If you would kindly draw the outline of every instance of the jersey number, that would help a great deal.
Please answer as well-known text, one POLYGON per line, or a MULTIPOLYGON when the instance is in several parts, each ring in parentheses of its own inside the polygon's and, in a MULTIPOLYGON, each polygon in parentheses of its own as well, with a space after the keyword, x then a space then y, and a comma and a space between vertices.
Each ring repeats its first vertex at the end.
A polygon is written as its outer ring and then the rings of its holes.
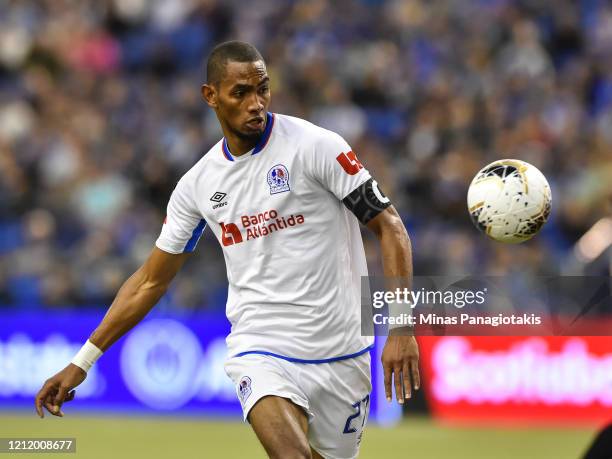
POLYGON ((362 163, 357 159, 356 155, 352 150, 347 153, 342 153, 336 157, 336 159, 342 167, 347 174, 352 175, 357 174, 363 167, 362 163))
POLYGON ((343 434, 348 434, 357 432, 357 429, 351 425, 352 421, 357 418, 361 415, 361 406, 363 402, 364 410, 363 417, 361 427, 362 429, 365 424, 367 418, 367 414, 369 406, 369 402, 370 398, 368 393, 365 398, 357 402, 352 405, 356 410, 356 412, 347 418, 343 432, 343 434))

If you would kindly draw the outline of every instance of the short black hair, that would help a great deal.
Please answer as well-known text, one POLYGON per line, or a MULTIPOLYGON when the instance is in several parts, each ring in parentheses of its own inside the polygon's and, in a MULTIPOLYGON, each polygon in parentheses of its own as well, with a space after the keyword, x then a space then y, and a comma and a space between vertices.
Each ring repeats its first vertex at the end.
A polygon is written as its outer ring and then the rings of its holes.
POLYGON ((211 52, 207 60, 206 75, 206 80, 208 84, 218 84, 225 75, 225 67, 228 61, 247 62, 263 61, 263 58, 257 49, 249 43, 240 41, 227 41, 216 46, 211 52))

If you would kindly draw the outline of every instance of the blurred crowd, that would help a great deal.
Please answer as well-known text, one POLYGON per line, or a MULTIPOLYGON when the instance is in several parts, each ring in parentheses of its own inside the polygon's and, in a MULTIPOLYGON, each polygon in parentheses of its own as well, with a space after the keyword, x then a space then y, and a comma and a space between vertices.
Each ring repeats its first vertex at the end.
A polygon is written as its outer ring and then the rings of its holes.
MULTIPOLYGON (((108 306, 121 284, 147 256, 160 230, 168 198, 177 180, 222 134, 213 112, 205 106, 199 94, 207 54, 215 44, 233 38, 254 43, 265 57, 272 82, 272 111, 301 117, 342 134, 398 208, 412 237, 416 274, 499 274, 518 271, 526 275, 556 275, 571 256, 572 245, 599 219, 611 213, 612 179, 612 4, 603 0, 448 0, 432 2, 425 0, 254 0, 249 2, 210 0, 4 0, 0 6, 0 304, 24 307, 79 305, 108 306), (506 157, 520 158, 537 166, 547 176, 553 191, 553 212, 541 235, 528 244, 508 247, 488 240, 469 221, 465 197, 469 181, 487 162, 506 157)), ((189 313, 197 309, 223 308, 226 287, 224 259, 211 233, 206 231, 194 255, 159 306, 189 313)), ((371 273, 381 271, 376 240, 364 232, 371 273)))

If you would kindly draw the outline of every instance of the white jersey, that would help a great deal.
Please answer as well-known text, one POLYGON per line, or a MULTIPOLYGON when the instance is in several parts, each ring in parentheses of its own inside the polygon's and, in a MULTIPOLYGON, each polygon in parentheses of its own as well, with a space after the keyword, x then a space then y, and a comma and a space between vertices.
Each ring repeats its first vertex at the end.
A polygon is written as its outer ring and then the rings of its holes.
POLYGON ((258 353, 272 355, 294 361, 327 361, 361 354, 373 344, 373 338, 361 336, 360 318, 361 276, 368 276, 358 219, 342 204, 342 199, 371 177, 340 135, 294 117, 268 113, 266 127, 259 143, 252 151, 238 157, 232 156, 224 138, 211 148, 179 181, 169 201, 166 220, 156 244, 161 250, 174 254, 193 251, 205 227, 209 226, 222 246, 229 285, 226 313, 232 327, 227 343, 230 356, 258 353))

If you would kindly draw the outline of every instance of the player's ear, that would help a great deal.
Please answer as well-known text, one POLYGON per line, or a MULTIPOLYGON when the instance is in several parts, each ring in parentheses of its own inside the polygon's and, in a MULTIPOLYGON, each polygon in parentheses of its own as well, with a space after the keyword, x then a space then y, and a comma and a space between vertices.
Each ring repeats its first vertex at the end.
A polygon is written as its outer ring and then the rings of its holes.
POLYGON ((208 105, 212 108, 217 108, 218 103, 217 100, 217 88, 212 84, 203 84, 201 88, 201 93, 203 98, 208 105))

